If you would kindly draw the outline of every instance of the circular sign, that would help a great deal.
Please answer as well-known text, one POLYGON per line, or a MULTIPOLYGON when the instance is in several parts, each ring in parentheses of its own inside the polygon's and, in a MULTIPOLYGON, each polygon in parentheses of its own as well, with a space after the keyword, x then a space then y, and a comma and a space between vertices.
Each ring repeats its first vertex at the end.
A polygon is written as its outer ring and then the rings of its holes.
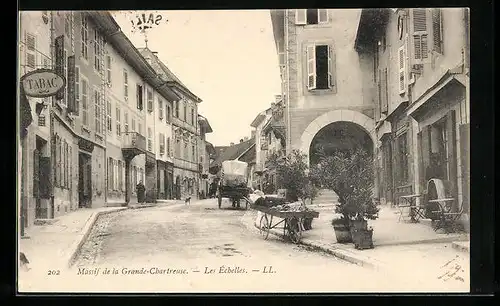
POLYGON ((64 77, 57 74, 52 70, 48 69, 39 69, 26 74, 21 78, 21 82, 24 90, 24 93, 28 96, 40 98, 49 97, 54 95, 60 90, 64 87, 66 82, 64 77))
POLYGON ((398 20, 397 24, 398 30, 399 39, 401 40, 403 37, 403 18, 402 16, 398 16, 398 20))

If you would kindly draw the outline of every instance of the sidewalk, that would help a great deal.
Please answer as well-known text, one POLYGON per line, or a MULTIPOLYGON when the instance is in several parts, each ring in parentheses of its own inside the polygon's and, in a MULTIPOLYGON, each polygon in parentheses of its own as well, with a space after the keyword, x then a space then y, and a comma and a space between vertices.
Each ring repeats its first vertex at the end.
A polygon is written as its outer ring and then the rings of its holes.
MULTIPOLYGON (((460 252, 451 246, 453 242, 469 240, 468 234, 437 234, 427 223, 408 223, 398 222, 398 217, 393 209, 386 207, 382 207, 379 213, 379 219, 367 222, 374 229, 373 240, 375 249, 356 250, 353 244, 337 244, 333 228, 330 223, 334 215, 333 208, 314 208, 320 213, 319 218, 315 219, 312 224, 313 229, 303 233, 302 244, 311 249, 326 252, 352 263, 372 268, 383 270, 397 274, 406 273, 411 276, 426 279, 446 278, 445 274, 449 272, 448 270, 459 266, 461 270, 454 276, 468 281, 469 261, 469 254, 465 252, 460 252)), ((257 216, 257 211, 249 211, 242 221, 248 226, 259 226, 255 223, 257 216)), ((271 234, 282 237, 283 229, 272 229, 271 234)), ((281 219, 273 218, 273 224, 281 219)))

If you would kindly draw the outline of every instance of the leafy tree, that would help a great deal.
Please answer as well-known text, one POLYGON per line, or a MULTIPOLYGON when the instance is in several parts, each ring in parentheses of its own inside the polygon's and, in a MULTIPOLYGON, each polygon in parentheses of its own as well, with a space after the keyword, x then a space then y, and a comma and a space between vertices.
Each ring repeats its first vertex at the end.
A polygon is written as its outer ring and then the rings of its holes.
POLYGON ((336 151, 330 155, 324 155, 320 157, 319 161, 311 170, 310 175, 313 182, 336 192, 339 197, 339 203, 336 208, 336 212, 342 214, 344 221, 357 220, 376 219, 378 216, 378 209, 373 201, 374 173, 374 166, 371 156, 365 151, 359 148, 355 150, 343 151, 336 151))
POLYGON ((316 196, 316 189, 313 184, 311 184, 308 174, 307 156, 298 150, 294 150, 287 156, 281 156, 274 154, 271 155, 268 160, 270 168, 275 170, 277 178, 277 185, 287 190, 287 195, 291 201, 296 201, 300 199, 313 198, 316 196))

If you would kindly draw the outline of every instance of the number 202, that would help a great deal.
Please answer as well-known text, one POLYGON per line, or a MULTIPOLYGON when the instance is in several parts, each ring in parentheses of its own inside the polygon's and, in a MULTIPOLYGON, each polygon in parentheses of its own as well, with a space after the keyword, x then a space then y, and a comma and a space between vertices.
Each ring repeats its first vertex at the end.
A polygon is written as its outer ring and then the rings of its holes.
POLYGON ((60 273, 60 271, 58 270, 48 270, 48 275, 59 275, 60 273))

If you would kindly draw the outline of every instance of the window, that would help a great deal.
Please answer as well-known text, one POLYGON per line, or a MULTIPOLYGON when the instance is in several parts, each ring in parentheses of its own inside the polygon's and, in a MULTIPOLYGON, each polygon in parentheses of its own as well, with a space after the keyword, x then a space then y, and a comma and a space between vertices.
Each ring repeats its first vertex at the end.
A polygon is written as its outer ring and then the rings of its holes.
POLYGON ((127 133, 128 133, 129 129, 127 128, 129 127, 128 122, 128 113, 126 112, 124 112, 124 132, 127 133))
POLYGON ((93 41, 94 49, 94 67, 96 71, 101 72, 102 63, 101 60, 101 47, 102 49, 101 41, 101 37, 97 29, 94 29, 94 43, 93 41))
POLYGON ((94 90, 94 96, 95 116, 95 132, 98 134, 102 134, 101 115, 101 110, 100 95, 98 91, 96 90, 94 90))
POLYGON ((142 135, 143 135, 142 130, 142 125, 139 121, 138 126, 138 133, 142 135))
POLYGON ((148 151, 152 152, 152 131, 151 127, 148 127, 148 151))
POLYGON ((88 93, 89 89, 88 84, 86 79, 82 79, 81 81, 82 87, 82 123, 83 125, 88 127, 89 123, 88 110, 89 105, 88 104, 88 93))
POLYGON ((167 139, 167 144, 166 142, 167 148, 167 155, 170 156, 172 155, 171 148, 171 140, 169 136, 167 139))
POLYGON ((320 24, 327 23, 328 21, 328 13, 327 9, 297 9, 296 12, 296 24, 305 25, 320 24))
POLYGON ((143 108, 143 89, 141 85, 137 84, 136 86, 137 104, 137 109, 142 110, 143 108))
POLYGON ((87 17, 83 14, 81 14, 82 21, 81 32, 81 56, 86 60, 88 60, 88 21, 87 17))
POLYGON ((178 118, 179 118, 179 111, 180 105, 179 107, 180 101, 178 101, 173 103, 175 103, 175 117, 178 118))
POLYGON ((309 90, 318 89, 328 89, 334 87, 334 71, 333 48, 328 45, 309 45, 307 48, 307 87, 309 90))
POLYGON ((128 73, 126 69, 123 70, 124 84, 124 97, 126 101, 128 98, 128 73))
POLYGON ((65 12, 65 34, 70 40, 72 37, 72 13, 70 12, 65 12))
POLYGON ((159 113, 159 119, 162 120, 163 118, 163 100, 162 102, 161 98, 158 97, 159 113))
POLYGON ((187 122, 187 107, 184 103, 183 109, 183 113, 184 121, 187 122))
POLYGON ((166 122, 169 122, 170 120, 171 112, 170 105, 166 105, 166 122))
POLYGON ((35 69, 36 67, 36 36, 32 34, 27 33, 25 36, 26 50, 26 65, 30 68, 35 69))
POLYGON ((183 156, 185 160, 188 160, 189 155, 188 154, 188 145, 187 141, 184 141, 184 150, 183 154, 184 152, 183 156))
POLYGON ((132 124, 131 129, 134 133, 136 130, 136 121, 134 117, 132 117, 132 124))
POLYGON ((443 54, 442 27, 442 16, 441 9, 437 8, 433 8, 432 11, 432 20, 433 34, 432 32, 433 38, 433 50, 438 53, 443 54))
POLYGON ((195 120, 194 117, 195 119, 194 113, 194 109, 191 109, 191 124, 194 125, 195 125, 195 120))
POLYGON ((383 80, 383 84, 384 97, 382 105, 382 110, 381 108, 382 113, 383 113, 387 114, 388 110, 389 99, 388 84, 388 69, 386 68, 384 69, 383 80))
POLYGON ((165 135, 161 133, 159 135, 159 150, 161 155, 163 155, 165 152, 165 135))
POLYGON ((118 169, 117 173, 118 185, 118 190, 122 190, 123 188, 123 181, 122 168, 123 170, 122 162, 120 159, 118 162, 117 171, 118 169))
POLYGON ((121 118, 120 109, 117 105, 116 110, 116 132, 119 137, 121 134, 121 118))
POLYGON ((112 131, 112 113, 111 115, 112 109, 111 103, 108 99, 107 104, 107 127, 108 133, 111 133, 112 131))
POLYGON ((148 112, 152 112, 153 110, 153 94, 151 90, 147 89, 147 106, 148 112))
POLYGON ((111 62, 111 57, 112 56, 108 55, 106 57, 106 67, 107 71, 106 78, 107 84, 111 87, 112 85, 112 81, 111 66, 112 60, 111 62))
POLYGON ((397 138, 399 154, 399 158, 400 180, 400 184, 403 184, 408 182, 408 178, 409 174, 408 156, 407 137, 408 137, 407 132, 406 132, 402 134, 397 138))
POLYGON ((414 55, 414 60, 422 60, 428 58, 428 45, 427 22, 427 9, 416 8, 412 10, 413 14, 413 33, 414 55))
POLYGON ((191 147, 191 151, 192 155, 191 153, 192 157, 191 155, 192 159, 190 159, 194 162, 196 162, 195 146, 196 145, 192 145, 191 147))

